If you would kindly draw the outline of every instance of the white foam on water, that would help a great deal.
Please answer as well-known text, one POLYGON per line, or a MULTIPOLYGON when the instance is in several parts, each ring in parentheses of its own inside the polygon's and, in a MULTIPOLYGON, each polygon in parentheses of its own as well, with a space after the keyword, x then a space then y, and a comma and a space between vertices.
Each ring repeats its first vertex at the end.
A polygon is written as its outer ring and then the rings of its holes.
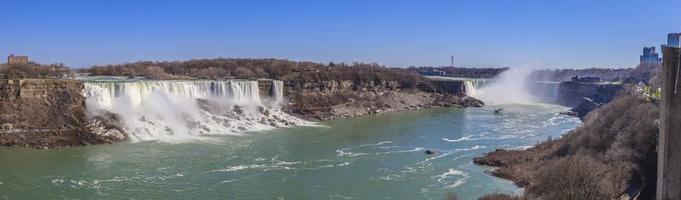
POLYGON ((465 150, 476 150, 485 148, 488 146, 480 145, 476 145, 470 148, 464 149, 465 150))
POLYGON ((382 155, 398 153, 407 153, 423 151, 425 148, 417 147, 406 147, 394 145, 388 146, 385 144, 392 144, 394 141, 379 141, 381 142, 366 144, 362 144, 355 147, 351 147, 338 149, 336 151, 338 157, 353 157, 369 155, 382 155))
POLYGON ((295 169, 294 165, 298 165, 302 162, 291 162, 274 160, 272 163, 260 164, 250 164, 234 166, 229 166, 222 169, 214 170, 211 171, 214 172, 233 172, 245 170, 257 170, 261 171, 284 170, 290 170, 295 169))
POLYGON ((380 141, 382 142, 378 142, 373 144, 365 144, 359 145, 364 147, 367 146, 380 146, 385 144, 389 144, 393 142, 391 141, 380 141))
POLYGON ((346 151, 349 149, 338 149, 337 151, 336 149, 337 156, 342 157, 354 157, 363 155, 367 155, 367 153, 357 153, 346 151))
POLYGON ((238 181, 235 179, 227 179, 229 180, 225 180, 220 183, 230 183, 238 181))
POLYGON ((533 147, 533 145, 522 145, 524 146, 519 146, 510 148, 508 149, 515 150, 526 150, 533 147))
POLYGON ((317 168, 324 168, 339 167, 349 166, 351 162, 343 162, 338 164, 333 165, 335 164, 325 165, 320 166, 317 168))
POLYGON ((533 136, 535 135, 530 135, 526 134, 524 135, 502 135, 499 137, 481 137, 465 136, 454 140, 446 138, 442 138, 443 141, 452 143, 464 141, 468 141, 487 140, 501 140, 515 138, 521 138, 533 136))
POLYGON ((466 183, 466 181, 471 177, 468 173, 458 170, 450 168, 448 171, 434 177, 435 178, 437 178, 437 182, 444 184, 447 184, 444 189, 449 189, 457 187, 462 185, 466 183), (451 183, 451 179, 453 179, 457 177, 461 177, 457 179, 453 182, 454 183, 451 183))
POLYGON ((457 142, 471 140, 478 140, 471 137, 473 136, 471 135, 467 136, 466 136, 456 139, 454 139, 442 138, 443 141, 450 142, 457 142))

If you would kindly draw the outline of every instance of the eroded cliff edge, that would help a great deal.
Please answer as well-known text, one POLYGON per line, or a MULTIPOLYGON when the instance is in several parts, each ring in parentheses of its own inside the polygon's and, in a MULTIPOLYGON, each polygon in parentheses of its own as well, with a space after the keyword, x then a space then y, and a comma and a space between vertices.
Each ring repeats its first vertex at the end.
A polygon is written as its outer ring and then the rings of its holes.
POLYGON ((620 84, 598 83, 586 83, 575 81, 562 81, 559 86, 557 103, 566 107, 570 107, 576 116, 582 119, 584 119, 588 113, 609 102, 617 96, 624 88, 624 86, 620 84))
POLYGON ((85 98, 81 93, 84 87, 82 82, 72 80, 56 79, 0 79, 0 132, 0 146, 20 146, 45 148, 50 147, 110 143, 126 140, 125 135, 118 131, 108 121, 101 119, 90 119, 86 117, 85 98))
POLYGON ((311 76, 312 77, 298 78, 285 80, 285 92, 289 99, 286 109, 291 114, 307 119, 325 120, 329 119, 353 117, 371 114, 376 114, 399 111, 413 110, 425 108, 448 107, 478 107, 484 105, 482 101, 466 96, 465 87, 462 81, 438 80, 397 80, 385 79, 353 80, 321 79, 311 76))

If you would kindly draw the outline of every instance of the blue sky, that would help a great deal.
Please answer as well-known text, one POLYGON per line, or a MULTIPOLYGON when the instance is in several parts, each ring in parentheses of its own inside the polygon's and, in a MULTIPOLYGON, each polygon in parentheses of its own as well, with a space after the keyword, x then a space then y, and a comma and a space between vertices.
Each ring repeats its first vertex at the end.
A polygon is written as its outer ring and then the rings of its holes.
POLYGON ((633 67, 637 62, 643 46, 658 46, 664 43, 668 32, 681 32, 681 0, 665 0, 628 1, 620 0, 578 0, 556 1, 550 0, 402 1, 398 0, 278 1, 253 0, 249 1, 147 1, 143 0, 71 1, 1 0, 0 20, 0 55, 15 54, 29 55, 32 60, 42 63, 63 63, 73 67, 83 67, 98 64, 122 63, 143 60, 184 60, 194 58, 237 57, 267 57, 324 62, 373 62, 396 67, 428 65, 449 65, 449 56, 454 56, 456 66, 523 66, 528 65, 542 67, 633 67))

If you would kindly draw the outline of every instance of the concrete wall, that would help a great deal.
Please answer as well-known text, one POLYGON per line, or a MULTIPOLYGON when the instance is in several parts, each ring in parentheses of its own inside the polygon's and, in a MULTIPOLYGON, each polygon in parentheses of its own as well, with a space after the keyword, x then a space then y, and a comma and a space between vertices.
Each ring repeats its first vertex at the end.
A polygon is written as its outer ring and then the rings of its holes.
POLYGON ((677 200, 681 199, 681 79, 681 68, 681 49, 678 48, 664 47, 663 51, 664 55, 664 61, 661 74, 662 78, 662 91, 659 141, 658 152, 658 166, 657 199, 662 200, 677 200))

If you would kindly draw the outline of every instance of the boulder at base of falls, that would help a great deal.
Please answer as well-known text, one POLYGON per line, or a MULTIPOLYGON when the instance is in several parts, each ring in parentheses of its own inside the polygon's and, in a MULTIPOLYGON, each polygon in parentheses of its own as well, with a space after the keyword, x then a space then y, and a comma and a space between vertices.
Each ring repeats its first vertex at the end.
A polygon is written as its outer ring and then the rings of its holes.
POLYGON ((122 129, 117 126, 114 122, 105 119, 101 117, 96 117, 96 118, 89 120, 88 124, 80 131, 79 135, 82 143, 87 144, 109 144, 117 142, 129 140, 127 136, 122 129))

